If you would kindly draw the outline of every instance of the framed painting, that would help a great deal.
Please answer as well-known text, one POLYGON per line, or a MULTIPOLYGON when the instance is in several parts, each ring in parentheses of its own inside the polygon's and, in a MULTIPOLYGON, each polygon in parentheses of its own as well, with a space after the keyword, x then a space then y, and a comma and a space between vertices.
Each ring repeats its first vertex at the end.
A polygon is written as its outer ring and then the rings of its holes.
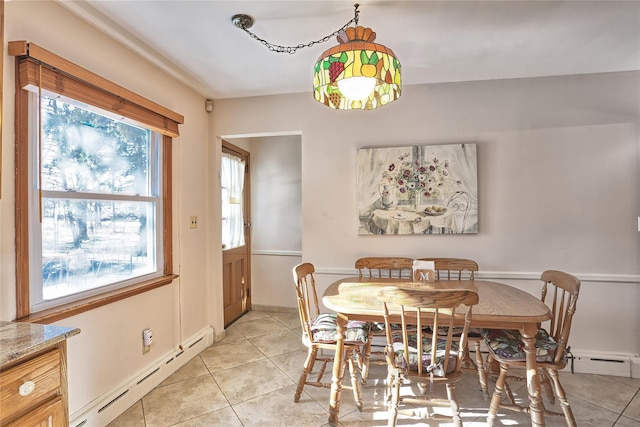
POLYGON ((400 147, 357 149, 357 203, 360 235, 409 234, 466 234, 478 232, 478 209, 476 144, 449 144, 400 147))

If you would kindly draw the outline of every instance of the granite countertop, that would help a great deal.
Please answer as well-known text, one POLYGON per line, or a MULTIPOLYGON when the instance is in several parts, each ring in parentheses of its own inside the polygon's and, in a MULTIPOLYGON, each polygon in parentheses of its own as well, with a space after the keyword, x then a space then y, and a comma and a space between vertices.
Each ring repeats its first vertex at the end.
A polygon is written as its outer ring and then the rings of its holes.
POLYGON ((76 328, 30 323, 0 321, 0 367, 6 364, 64 340, 72 336, 80 333, 80 329, 76 328))

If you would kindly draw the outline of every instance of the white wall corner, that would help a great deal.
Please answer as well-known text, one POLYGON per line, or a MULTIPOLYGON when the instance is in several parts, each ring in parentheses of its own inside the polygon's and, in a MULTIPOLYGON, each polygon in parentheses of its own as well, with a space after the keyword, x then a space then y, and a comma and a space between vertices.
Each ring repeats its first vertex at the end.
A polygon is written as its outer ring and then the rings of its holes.
POLYGON ((633 355, 630 357, 631 365, 631 377, 640 379, 640 355, 633 355))
POLYGON ((226 334, 226 330, 218 331, 216 331, 212 329, 211 340, 212 341, 208 344, 210 345, 219 342, 225 338, 226 334))

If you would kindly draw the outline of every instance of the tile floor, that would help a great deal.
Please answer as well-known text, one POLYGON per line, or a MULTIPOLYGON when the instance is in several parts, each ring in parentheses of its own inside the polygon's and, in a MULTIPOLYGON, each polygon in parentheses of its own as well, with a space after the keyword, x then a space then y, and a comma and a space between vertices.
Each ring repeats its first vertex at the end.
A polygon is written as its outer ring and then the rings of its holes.
MULTIPOLYGON (((297 314, 260 311, 252 311, 232 325, 227 331, 226 338, 203 351, 115 420, 108 427, 146 427, 169 426, 191 427, 228 426, 284 426, 327 426, 329 390, 306 386, 300 402, 294 403, 293 398, 299 374, 306 356, 306 348, 300 343, 300 328, 297 314)), ((579 427, 607 427, 640 427, 640 379, 583 374, 560 374, 579 427)), ((386 408, 382 405, 384 365, 372 365, 370 379, 362 391, 364 407, 362 412, 357 411, 350 390, 343 391, 339 421, 341 426, 385 426, 387 418, 386 408)), ((475 375, 470 370, 456 388, 465 426, 474 427, 485 426, 488 403, 483 400, 475 375)), ((497 425, 512 426, 529 426, 530 422, 528 415, 502 410, 497 425)), ((429 422, 400 416, 397 425, 426 426, 450 426, 451 423, 429 422)), ((512 387, 518 400, 526 399, 525 383, 513 382, 512 387)), ((547 417, 547 426, 565 426, 564 419, 560 417, 547 417)), ((552 409, 559 410, 557 403, 552 409)))

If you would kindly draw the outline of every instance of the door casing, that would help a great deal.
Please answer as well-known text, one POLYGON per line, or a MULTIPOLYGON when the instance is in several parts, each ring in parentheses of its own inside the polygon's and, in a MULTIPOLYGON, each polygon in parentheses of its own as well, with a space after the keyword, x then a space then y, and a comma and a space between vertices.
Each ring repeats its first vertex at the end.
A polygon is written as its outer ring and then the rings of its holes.
POLYGON ((251 309, 251 250, 250 185, 250 153, 223 140, 222 145, 222 152, 233 155, 246 161, 243 197, 245 245, 237 248, 229 249, 223 249, 223 290, 224 320, 225 328, 251 309))

